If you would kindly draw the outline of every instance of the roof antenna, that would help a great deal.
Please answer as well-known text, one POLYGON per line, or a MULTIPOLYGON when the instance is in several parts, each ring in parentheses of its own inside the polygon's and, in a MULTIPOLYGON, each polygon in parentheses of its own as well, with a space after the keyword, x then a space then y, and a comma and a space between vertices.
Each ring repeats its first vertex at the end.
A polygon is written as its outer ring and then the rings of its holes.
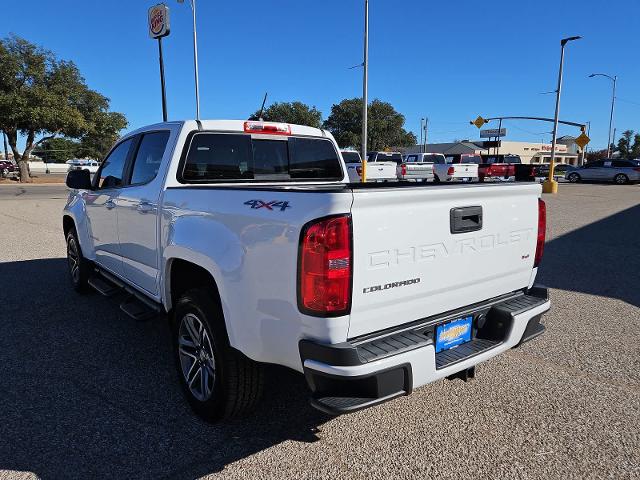
POLYGON ((267 98, 268 92, 265 92, 264 98, 258 115, 258 119, 259 121, 263 121, 262 115, 264 110, 264 108, 267 98))

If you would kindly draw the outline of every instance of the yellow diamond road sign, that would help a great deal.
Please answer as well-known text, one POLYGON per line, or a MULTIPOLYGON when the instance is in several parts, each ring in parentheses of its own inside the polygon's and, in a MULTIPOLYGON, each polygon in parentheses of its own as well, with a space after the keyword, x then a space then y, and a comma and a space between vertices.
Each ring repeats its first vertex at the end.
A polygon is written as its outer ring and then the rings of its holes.
POLYGON ((483 117, 479 116, 472 122, 479 130, 487 122, 483 117))
POLYGON ((575 139, 575 143, 582 149, 590 142, 590 138, 584 133, 580 133, 582 134, 575 139))

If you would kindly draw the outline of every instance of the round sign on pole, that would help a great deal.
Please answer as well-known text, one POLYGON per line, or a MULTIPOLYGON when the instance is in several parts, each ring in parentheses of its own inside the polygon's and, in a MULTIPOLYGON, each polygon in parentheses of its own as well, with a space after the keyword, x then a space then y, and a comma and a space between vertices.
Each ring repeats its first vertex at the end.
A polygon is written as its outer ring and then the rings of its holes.
POLYGON ((149 33, 150 37, 155 39, 166 36, 170 33, 169 8, 164 4, 159 4, 150 8, 148 12, 148 17, 149 33))

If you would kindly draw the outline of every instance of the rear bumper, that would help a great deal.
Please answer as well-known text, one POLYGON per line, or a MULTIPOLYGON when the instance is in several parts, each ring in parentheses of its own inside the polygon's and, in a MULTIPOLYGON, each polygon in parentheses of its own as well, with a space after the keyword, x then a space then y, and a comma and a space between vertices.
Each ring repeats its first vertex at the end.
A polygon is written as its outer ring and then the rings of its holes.
POLYGON ((546 287, 534 287, 528 291, 504 296, 441 315, 398 327, 392 330, 334 345, 321 344, 308 340, 301 340, 299 347, 306 379, 312 393, 311 402, 313 406, 327 413, 335 415, 354 411, 388 401, 396 397, 410 394, 415 388, 469 369, 482 362, 532 339, 544 333, 544 326, 540 322, 541 315, 550 308, 546 287), (473 316, 474 327, 472 341, 436 354, 433 337, 435 326, 444 322, 469 315, 473 316))

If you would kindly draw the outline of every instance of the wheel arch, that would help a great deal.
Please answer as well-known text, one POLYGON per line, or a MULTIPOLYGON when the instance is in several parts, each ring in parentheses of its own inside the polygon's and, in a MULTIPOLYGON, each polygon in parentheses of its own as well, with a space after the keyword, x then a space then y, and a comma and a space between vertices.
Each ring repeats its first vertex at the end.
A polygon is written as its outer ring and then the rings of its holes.
POLYGON ((225 333, 230 344, 233 345, 232 338, 233 340, 232 330, 229 325, 228 318, 228 310, 225 304, 219 283, 216 279, 215 269, 205 263, 186 256, 173 256, 165 259, 164 270, 163 301, 167 312, 171 312, 175 306, 179 298, 186 292, 191 289, 198 288, 204 288, 211 292, 212 297, 219 307, 225 333))
POLYGON ((68 234, 71 229, 76 229, 75 222, 71 215, 67 214, 66 214, 64 215, 63 216, 63 230, 65 238, 66 238, 68 234))

